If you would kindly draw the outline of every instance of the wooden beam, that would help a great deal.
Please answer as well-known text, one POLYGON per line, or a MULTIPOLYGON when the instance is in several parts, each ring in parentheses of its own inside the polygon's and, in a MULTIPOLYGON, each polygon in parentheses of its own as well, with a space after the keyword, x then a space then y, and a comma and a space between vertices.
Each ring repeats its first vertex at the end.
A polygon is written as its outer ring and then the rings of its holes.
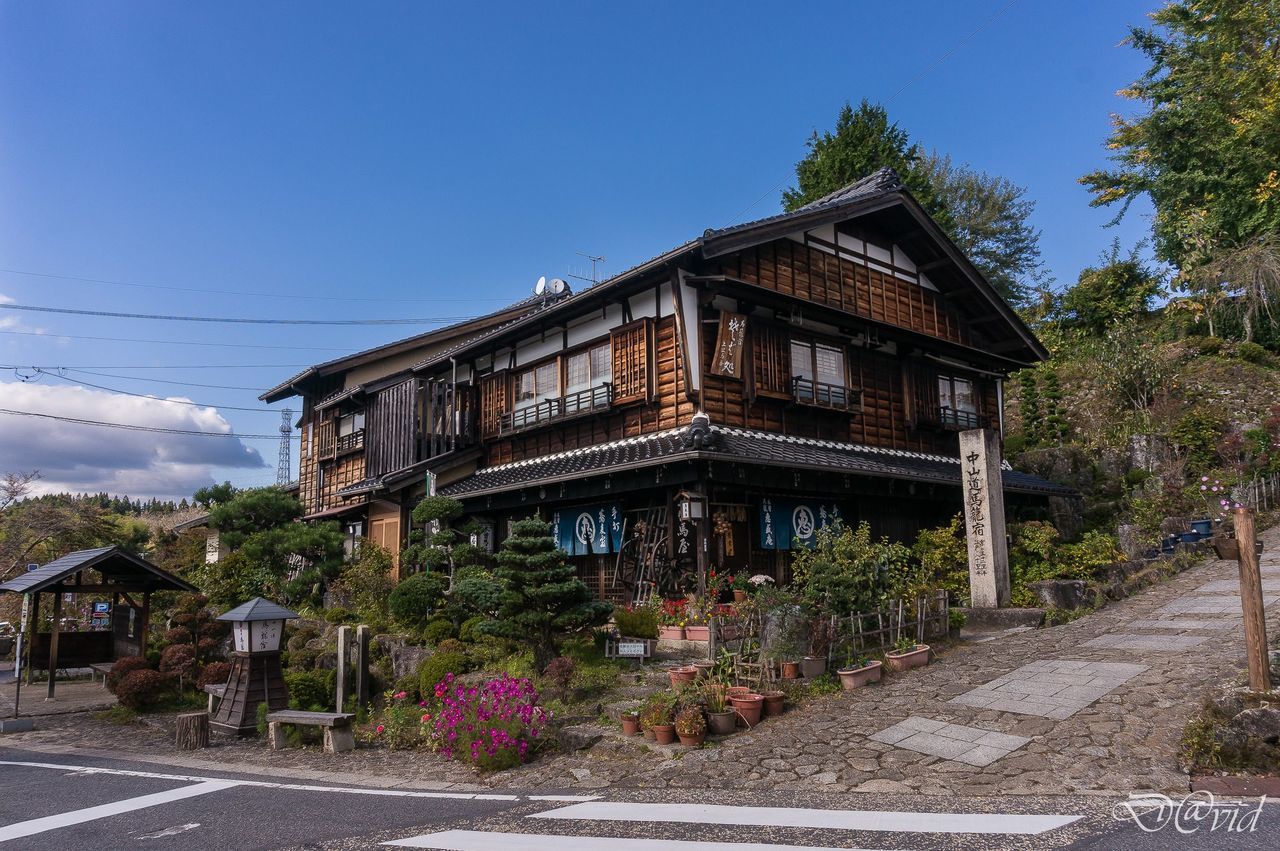
POLYGON ((56 675, 58 664, 58 652, 63 595, 55 592, 53 607, 53 620, 50 640, 47 697, 48 701, 54 699, 56 675))

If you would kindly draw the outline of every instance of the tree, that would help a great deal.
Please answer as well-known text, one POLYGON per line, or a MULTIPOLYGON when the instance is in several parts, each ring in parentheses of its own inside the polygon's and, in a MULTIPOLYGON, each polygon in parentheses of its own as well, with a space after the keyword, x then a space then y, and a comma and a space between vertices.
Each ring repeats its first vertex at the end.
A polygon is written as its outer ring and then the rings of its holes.
POLYGON ((1077 283, 1063 294, 1057 311, 1060 324, 1066 328, 1078 330, 1092 336, 1102 335, 1117 322, 1123 323, 1143 316, 1150 310, 1151 302, 1163 292, 1158 276, 1144 264, 1139 256, 1137 247, 1126 257, 1121 257, 1119 241, 1115 240, 1109 251, 1101 255, 1099 265, 1082 269, 1077 283))
POLYGON ((1040 231, 1028 224, 1036 203, 1026 197, 1026 190, 1005 178, 980 172, 967 165, 954 165, 949 155, 940 155, 936 151, 922 159, 920 165, 942 204, 949 212, 954 225, 947 231, 950 237, 998 293, 1016 307, 1025 304, 1036 286, 1046 281, 1039 244, 1040 231))
POLYGON ((1108 141, 1116 168, 1089 173, 1080 179, 1094 195, 1093 206, 1121 203, 1121 217, 1135 198, 1148 194, 1155 206, 1154 231, 1158 256, 1186 272, 1225 249, 1247 245, 1260 236, 1280 232, 1280 30, 1280 3, 1270 0, 1175 0, 1152 14, 1153 28, 1131 27, 1128 41, 1151 61, 1147 71, 1121 94, 1148 107, 1135 118, 1113 117, 1113 131, 1108 141))
POLYGON ((276 528, 294 521, 302 515, 302 507, 296 498, 275 486, 236 491, 229 500, 212 502, 209 520, 210 525, 219 531, 221 542, 234 549, 239 547, 249 535, 276 528))
MULTIPOLYGON (((1225 250, 1215 256, 1193 275, 1199 285, 1194 289, 1213 293, 1215 286, 1221 288, 1225 299, 1230 297, 1238 308, 1244 327, 1246 341, 1253 341, 1255 328, 1259 319, 1274 320, 1272 305, 1280 296, 1280 233, 1262 234, 1240 247, 1225 250)), ((1206 311, 1212 321, 1212 310, 1206 311)))
POLYGON ((195 504, 208 509, 216 505, 231 501, 239 491, 228 480, 221 484, 217 484, 197 490, 193 495, 193 500, 195 504))
POLYGON ((536 670, 541 671, 558 655, 561 636, 606 623, 612 612, 612 606, 605 602, 595 601, 586 585, 580 581, 551 536, 548 524, 535 517, 530 517, 515 524, 512 535, 505 540, 497 557, 499 578, 504 586, 501 606, 494 620, 486 622, 485 631, 532 645, 536 670))
POLYGON ((907 133, 889 120, 885 108, 864 99, 856 111, 847 102, 838 115, 834 133, 825 130, 821 135, 815 130, 807 142, 808 153, 795 166, 799 186, 783 191, 783 206, 786 211, 792 211, 871 174, 882 167, 891 167, 924 208, 945 230, 950 231, 953 223, 946 205, 941 200, 922 165, 920 146, 911 142, 907 133))

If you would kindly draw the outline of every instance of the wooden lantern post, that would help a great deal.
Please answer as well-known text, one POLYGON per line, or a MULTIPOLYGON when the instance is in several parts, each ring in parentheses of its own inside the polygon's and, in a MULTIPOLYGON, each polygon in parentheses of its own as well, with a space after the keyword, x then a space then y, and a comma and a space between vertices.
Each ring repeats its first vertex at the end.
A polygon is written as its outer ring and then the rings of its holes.
POLYGON ((1238 544, 1239 581, 1250 688, 1255 693, 1269 692, 1271 687, 1265 623, 1264 603, 1259 560, 1256 547, 1255 520, 1253 509, 1246 507, 1233 508, 1235 534, 1238 544))
POLYGON ((265 703, 271 712, 288 709, 288 694, 282 671, 280 655, 284 621, 297 618, 297 614, 262 598, 256 598, 222 615, 217 620, 232 622, 235 647, 225 693, 210 722, 218 730, 239 734, 256 731, 258 706, 265 703))

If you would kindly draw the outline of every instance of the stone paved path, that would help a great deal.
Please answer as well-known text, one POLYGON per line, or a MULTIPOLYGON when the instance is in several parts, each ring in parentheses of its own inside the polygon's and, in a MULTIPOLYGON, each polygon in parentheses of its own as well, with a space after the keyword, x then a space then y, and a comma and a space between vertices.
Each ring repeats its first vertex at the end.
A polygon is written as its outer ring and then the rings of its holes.
MULTIPOLYGON (((1044 794, 1074 792, 1186 791, 1188 780, 1176 761, 1182 729, 1211 686, 1245 665, 1234 562, 1210 561, 1069 624, 946 651, 927 668, 884 679, 879 685, 817 701, 710 748, 647 764, 628 746, 599 746, 572 759, 561 757, 542 765, 545 786, 608 786, 904 792, 931 794, 1044 794), (973 750, 962 745, 989 733, 1003 733, 1004 754, 980 752, 968 764, 958 757, 973 750), (1014 694, 1004 685, 1039 682, 1045 685, 1014 694), (971 697, 1007 692, 996 705, 971 697), (1089 678, 1053 684, 1056 679, 1071 680, 1070 670, 1090 674, 1089 678)), ((1280 579, 1280 531, 1265 532, 1264 578, 1280 579)), ((1279 596, 1267 596, 1269 625, 1280 619, 1279 596)))

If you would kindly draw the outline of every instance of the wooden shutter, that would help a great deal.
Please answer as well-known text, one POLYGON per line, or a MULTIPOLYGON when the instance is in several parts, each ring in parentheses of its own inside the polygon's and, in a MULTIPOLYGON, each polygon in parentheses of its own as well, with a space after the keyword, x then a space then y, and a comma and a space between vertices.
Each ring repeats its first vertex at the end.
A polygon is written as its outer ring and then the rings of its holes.
POLYGON ((904 377, 909 386, 905 388, 910 404, 908 418, 912 426, 937 423, 939 414, 938 372, 934 367, 918 361, 908 362, 904 370, 904 377))
POLYGON ((652 324, 649 319, 643 319, 614 330, 611 337, 613 368, 613 400, 616 405, 640 401, 648 401, 651 397, 651 374, 652 324))
POLYGON ((485 437, 495 436, 500 433, 501 416, 507 411, 507 373, 503 371, 482 377, 480 383, 482 432, 485 437))
POLYGON ((790 385, 789 339, 786 333, 779 329, 757 324, 753 331, 752 344, 752 354, 755 388, 757 394, 784 397, 790 397, 790 385))

